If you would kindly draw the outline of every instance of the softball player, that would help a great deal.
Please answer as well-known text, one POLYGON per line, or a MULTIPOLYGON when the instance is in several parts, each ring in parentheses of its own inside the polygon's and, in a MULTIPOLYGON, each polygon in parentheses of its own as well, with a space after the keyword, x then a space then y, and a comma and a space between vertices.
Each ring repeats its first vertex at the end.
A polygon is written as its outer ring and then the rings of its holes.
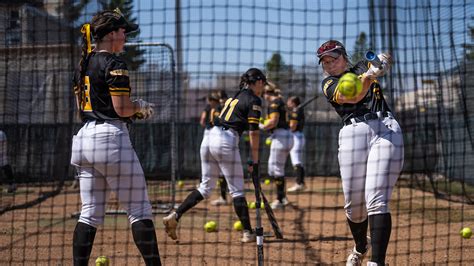
POLYGON ((161 265, 150 202, 149 202, 144 174, 130 140, 127 124, 133 116, 147 119, 153 112, 152 105, 142 100, 130 101, 131 92, 127 66, 115 53, 122 52, 127 33, 138 29, 138 25, 127 22, 118 9, 111 11, 103 11, 94 16, 90 25, 84 25, 82 32, 84 41, 82 58, 74 79, 76 99, 84 125, 73 138, 71 164, 76 167, 80 184, 82 210, 73 235, 73 255, 74 265, 87 265, 92 248, 97 228, 104 220, 106 200, 111 190, 115 193, 121 205, 126 209, 132 230, 134 240, 147 265, 161 265), (96 42, 95 49, 91 51, 90 36, 91 32, 96 42))
MULTIPOLYGON (((209 93, 209 94, 206 98, 206 105, 204 109, 201 113, 200 120, 200 124, 203 129, 204 127, 203 138, 203 139, 201 143, 201 150, 203 147, 203 143, 207 143, 207 140, 210 129, 214 126, 212 117, 214 112, 216 108, 219 104, 219 100, 216 95, 215 93, 209 93)), ((200 183, 202 180, 202 178, 200 178, 200 183)))
POLYGON ((8 181, 8 186, 6 190, 7 193, 13 193, 17 190, 16 185, 14 182, 14 177, 12 168, 8 161, 7 152, 7 138, 5 133, 1 130, 0 131, 0 167, 4 173, 8 181))
POLYGON ((285 166, 286 160, 293 145, 293 137, 289 129, 286 119, 286 109, 285 104, 281 97, 279 89, 274 84, 270 83, 265 86, 264 98, 268 103, 266 124, 260 124, 260 129, 270 131, 272 140, 270 148, 270 153, 268 161, 268 175, 275 180, 277 191, 277 199, 271 203, 272 209, 281 209, 289 203, 286 197, 285 186, 285 166))
POLYGON ((388 206, 394 186, 401 171, 404 159, 404 148, 401 128, 388 107, 376 78, 384 75, 388 70, 391 64, 391 56, 387 54, 377 55, 383 63, 383 68, 372 67, 365 61, 358 62, 354 67, 350 65, 344 46, 339 41, 330 40, 321 45, 317 51, 317 55, 327 77, 322 81, 322 91, 336 111, 341 117, 344 125, 339 133, 339 162, 345 202, 345 209, 347 220, 355 242, 355 246, 347 259, 347 265, 360 265, 370 247, 372 247, 372 256, 367 265, 385 265, 386 252, 391 232, 391 217, 388 206), (360 76, 363 88, 361 93, 353 98, 344 97, 338 90, 338 79, 347 72, 352 72, 360 76), (367 230, 370 224, 370 244, 367 238, 367 230))
MULTIPOLYGON (((228 185, 222 172, 221 170, 218 181, 219 185, 219 191, 220 195, 218 199, 211 201, 211 205, 215 206, 222 205, 227 205, 227 201, 228 185)), ((213 113, 213 118, 214 124, 216 123, 222 109, 225 105, 226 100, 227 101, 228 97, 225 91, 224 90, 220 90, 216 92, 216 94, 219 99, 219 105, 218 105, 213 113)))
MULTIPOLYGON (((205 108, 201 114, 200 121, 201 125, 204 129, 203 139, 200 146, 201 154, 206 152, 208 148, 207 146, 209 141, 208 139, 210 130, 214 127, 214 121, 219 114, 220 110, 220 98, 217 92, 213 92, 208 95, 207 100, 207 104, 205 108)), ((226 191, 227 184, 224 177, 222 173, 220 173, 219 178, 220 190, 221 190, 220 196, 218 199, 211 201, 211 205, 217 206, 219 205, 223 205, 227 204, 226 198, 227 190, 226 191), (221 192, 224 190, 224 193, 221 192)), ((203 181, 201 176, 200 183, 203 181)))
POLYGON ((299 97, 295 96, 291 96, 287 101, 287 106, 289 110, 288 121, 289 119, 289 127, 292 133, 293 137, 293 141, 294 145, 290 151, 290 156, 293 167, 296 174, 296 184, 289 188, 287 192, 296 192, 305 190, 305 186, 304 179, 305 174, 303 164, 303 156, 304 152, 305 140, 303 130, 305 120, 304 113, 304 108, 298 108, 301 103, 299 97))
POLYGON ((242 242, 250 242, 255 240, 255 234, 252 229, 246 200, 244 192, 244 179, 239 147, 240 136, 245 130, 249 130, 252 161, 249 165, 249 171, 258 173, 259 151, 259 119, 261 115, 261 101, 260 96, 267 79, 260 69, 251 68, 241 76, 240 89, 234 97, 228 99, 220 114, 216 124, 209 133, 207 150, 201 150, 202 168, 202 181, 198 189, 190 193, 176 211, 163 218, 166 231, 173 240, 177 239, 176 229, 179 222, 184 213, 196 205, 205 198, 208 198, 215 185, 220 170, 222 171, 227 181, 230 194, 233 199, 234 209, 244 228, 242 242))

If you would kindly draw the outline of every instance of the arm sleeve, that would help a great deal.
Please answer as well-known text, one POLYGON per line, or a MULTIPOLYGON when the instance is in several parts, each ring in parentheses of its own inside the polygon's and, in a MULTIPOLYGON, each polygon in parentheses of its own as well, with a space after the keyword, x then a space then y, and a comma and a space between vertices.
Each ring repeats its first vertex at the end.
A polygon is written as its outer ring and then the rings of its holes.
POLYGON ((107 66, 105 70, 106 83, 108 84, 109 88, 109 92, 111 96, 118 96, 127 95, 129 96, 131 91, 130 86, 129 75, 127 67, 125 63, 120 59, 114 56, 108 62, 107 66))
POLYGON ((261 116, 262 108, 262 104, 261 99, 256 97, 250 103, 249 107, 248 118, 249 130, 252 131, 259 130, 259 120, 261 116))

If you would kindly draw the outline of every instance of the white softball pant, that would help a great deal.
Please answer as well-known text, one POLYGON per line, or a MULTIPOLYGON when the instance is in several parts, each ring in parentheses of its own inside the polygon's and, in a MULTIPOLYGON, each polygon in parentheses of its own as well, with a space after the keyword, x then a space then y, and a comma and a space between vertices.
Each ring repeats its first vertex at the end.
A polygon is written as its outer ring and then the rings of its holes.
MULTIPOLYGON (((208 141, 209 135, 209 134, 212 128, 208 129, 207 127, 206 129, 204 129, 203 137, 200 148, 202 155, 202 150, 208 149, 209 143, 209 139, 208 141)), ((219 171, 219 176, 223 176, 223 175, 222 171, 219 171)))
POLYGON ((293 146, 290 151, 290 155, 291 161, 293 166, 299 165, 303 166, 303 158, 304 152, 305 140, 303 132, 299 131, 295 132, 292 132, 293 138, 293 146))
POLYGON ((146 183, 143 170, 131 143, 128 130, 125 123, 118 121, 114 121, 98 124, 93 121, 85 124, 73 138, 71 164, 76 166, 80 184, 80 192, 82 204, 82 208, 79 221, 95 227, 103 223, 104 219, 106 202, 111 190, 115 193, 121 205, 127 212, 130 224, 140 220, 152 219, 152 209, 148 197, 146 183))
POLYGON ((6 134, 2 131, 0 129, 0 167, 2 167, 6 165, 8 165, 7 148, 7 141, 6 134))
POLYGON ((243 168, 240 155, 239 146, 239 134, 232 129, 224 130, 221 127, 215 126, 209 132, 208 138, 203 139, 200 151, 201 159, 202 177, 202 181, 199 186, 198 190, 204 198, 208 198, 216 184, 220 172, 221 170, 228 184, 229 192, 232 198, 240 197, 244 197, 244 189, 243 168))
POLYGON ((370 215, 389 213, 389 203, 393 189, 402 169, 404 158, 404 148, 402 131, 397 121, 392 117, 387 117, 383 119, 378 119, 346 125, 339 131, 339 160, 343 189, 345 200, 345 212, 349 220, 358 223, 363 221, 370 215))
POLYGON ((285 165, 287 157, 288 157, 289 153, 293 146, 293 138, 292 134, 290 130, 284 129, 275 129, 272 135, 272 140, 270 148, 270 153, 268 161, 268 175, 275 177, 281 177, 285 176, 285 165))

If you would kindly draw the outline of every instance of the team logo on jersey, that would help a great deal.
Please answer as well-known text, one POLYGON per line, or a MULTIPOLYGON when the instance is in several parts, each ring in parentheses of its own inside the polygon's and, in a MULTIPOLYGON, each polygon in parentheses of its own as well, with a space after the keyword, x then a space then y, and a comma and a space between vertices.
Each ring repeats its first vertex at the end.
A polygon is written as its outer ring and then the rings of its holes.
POLYGON ((327 81, 326 82, 324 85, 324 86, 323 90, 327 90, 329 86, 333 83, 333 80, 331 79, 327 81))
POLYGON ((332 83, 333 83, 333 80, 331 79, 327 81, 324 85, 323 90, 325 95, 327 96, 327 90, 332 83))
POLYGON ((253 105, 252 108, 252 110, 261 112, 262 111, 261 106, 257 105, 253 105))
POLYGON ((298 114, 297 113, 293 113, 290 115, 294 118, 297 118, 298 116, 298 114))
POLYGON ((276 103, 272 103, 270 106, 270 108, 274 109, 278 108, 278 104, 276 103))
POLYGON ((109 72, 111 74, 109 75, 116 76, 128 76, 129 72, 128 74, 128 70, 122 69, 115 69, 117 70, 113 70, 109 72))

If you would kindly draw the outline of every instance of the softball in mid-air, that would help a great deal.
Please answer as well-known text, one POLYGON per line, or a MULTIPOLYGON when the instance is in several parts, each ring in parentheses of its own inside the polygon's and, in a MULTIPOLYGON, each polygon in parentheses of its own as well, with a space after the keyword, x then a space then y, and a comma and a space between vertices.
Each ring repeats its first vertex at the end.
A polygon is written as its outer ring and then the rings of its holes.
POLYGON ((362 85, 361 81, 356 74, 352 73, 345 73, 339 80, 337 88, 340 93, 349 99, 358 96, 362 90, 362 85))

